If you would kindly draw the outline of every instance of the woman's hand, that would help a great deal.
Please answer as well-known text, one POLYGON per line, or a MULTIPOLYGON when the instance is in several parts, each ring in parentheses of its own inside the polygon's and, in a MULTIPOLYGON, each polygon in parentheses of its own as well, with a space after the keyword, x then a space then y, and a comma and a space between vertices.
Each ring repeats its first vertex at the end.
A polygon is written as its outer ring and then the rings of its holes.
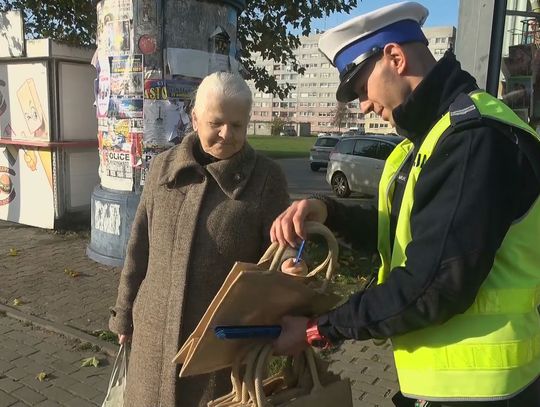
POLYGON ((308 269, 307 265, 304 260, 300 260, 298 263, 294 263, 294 258, 289 258, 282 263, 281 267, 281 271, 287 274, 299 276, 304 276, 308 274, 308 269))
POLYGON ((322 200, 316 199, 304 199, 293 203, 275 219, 271 227, 270 233, 271 241, 278 242, 282 246, 288 245, 292 247, 296 247, 300 240, 307 238, 304 228, 304 221, 316 221, 324 224, 328 214, 326 205, 322 200))
POLYGON ((118 337, 118 341, 120 345, 123 345, 129 343, 127 342, 131 342, 132 336, 133 335, 119 334, 118 337))

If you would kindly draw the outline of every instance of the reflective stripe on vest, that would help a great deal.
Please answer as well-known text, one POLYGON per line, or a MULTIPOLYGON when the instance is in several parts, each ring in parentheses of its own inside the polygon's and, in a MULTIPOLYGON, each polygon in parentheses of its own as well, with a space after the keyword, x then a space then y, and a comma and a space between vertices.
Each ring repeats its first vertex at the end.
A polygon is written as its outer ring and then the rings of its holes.
MULTIPOLYGON (((533 381, 540 373, 540 319, 537 308, 540 303, 540 253, 533 238, 540 232, 540 200, 537 201, 525 216, 511 226, 496 255, 493 267, 480 289, 472 306, 464 313, 455 316, 443 324, 426 328, 393 338, 394 354, 401 390, 405 395, 428 400, 493 400, 509 398, 533 381)), ((410 216, 414 201, 414 189, 423 167, 430 157, 440 137, 451 125, 450 113, 446 113, 433 127, 418 150, 406 184, 397 223, 394 246, 390 249, 390 216, 395 177, 413 150, 413 144, 407 140, 399 144, 387 160, 379 187, 379 227, 378 247, 382 262, 379 274, 379 283, 383 283, 395 267, 406 266, 406 248, 411 240, 410 216)), ((504 104, 485 92, 475 92, 469 95, 480 115, 521 129, 540 141, 538 135, 504 104)))

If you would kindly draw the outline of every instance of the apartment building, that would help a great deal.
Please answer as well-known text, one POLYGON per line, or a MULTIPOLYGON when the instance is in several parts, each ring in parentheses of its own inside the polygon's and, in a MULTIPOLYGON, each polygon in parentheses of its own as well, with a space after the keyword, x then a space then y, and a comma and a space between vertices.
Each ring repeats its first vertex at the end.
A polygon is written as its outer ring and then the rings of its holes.
MULTIPOLYGON (((295 52, 299 62, 305 69, 305 73, 300 75, 293 71, 292 67, 270 61, 266 61, 261 58, 256 61, 257 65, 266 67, 269 73, 275 77, 278 83, 292 83, 297 87, 283 100, 255 89, 253 82, 249 84, 254 96, 253 103, 252 119, 248 130, 249 134, 266 135, 270 134, 272 121, 276 116, 292 127, 300 123, 310 123, 311 133, 344 131, 353 127, 362 128, 367 133, 373 133, 382 134, 395 132, 395 129, 372 113, 365 116, 361 113, 358 100, 348 103, 346 116, 339 125, 334 125, 334 118, 337 105, 335 95, 339 82, 338 72, 318 49, 318 41, 321 34, 317 33, 306 37, 301 37, 301 44, 295 52)), ((453 47, 456 31, 455 27, 428 27, 423 29, 429 42, 429 47, 436 59, 440 59, 448 48, 453 47)))

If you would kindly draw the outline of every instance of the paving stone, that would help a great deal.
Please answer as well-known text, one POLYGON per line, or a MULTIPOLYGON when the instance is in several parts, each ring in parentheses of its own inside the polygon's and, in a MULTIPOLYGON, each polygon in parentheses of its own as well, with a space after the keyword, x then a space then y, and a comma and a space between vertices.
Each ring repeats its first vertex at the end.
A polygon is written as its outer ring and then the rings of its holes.
POLYGON ((4 391, 5 392, 10 393, 24 386, 22 384, 17 381, 16 381, 9 377, 2 377, 4 378, 0 378, 0 390, 4 391))
POLYGON ((28 371, 18 367, 16 367, 12 369, 6 372, 5 371, 5 375, 13 379, 18 380, 28 376, 29 372, 28 371))
POLYGON ((73 406, 80 407, 94 407, 99 406, 101 405, 101 401, 100 403, 96 403, 86 400, 79 398, 74 398, 70 403, 69 407, 73 406))
MULTIPOLYGON (((36 407, 62 407, 62 405, 52 400, 46 400, 36 404, 36 407)), ((75 405, 73 406, 75 407, 75 405)))
POLYGON ((1 390, 0 391, 0 407, 8 407, 12 405, 17 401, 17 400, 5 392, 1 390))
POLYGON ((48 387, 50 388, 42 389, 40 393, 47 397, 48 400, 51 400, 68 405, 68 403, 74 398, 72 394, 63 389, 59 387, 48 387))
POLYGON ((27 387, 22 387, 10 393, 11 395, 24 402, 31 405, 34 405, 46 399, 44 396, 31 389, 27 387))
POLYGON ((69 388, 68 391, 74 395, 87 400, 91 400, 96 397, 104 393, 94 388, 87 383, 77 383, 69 388))

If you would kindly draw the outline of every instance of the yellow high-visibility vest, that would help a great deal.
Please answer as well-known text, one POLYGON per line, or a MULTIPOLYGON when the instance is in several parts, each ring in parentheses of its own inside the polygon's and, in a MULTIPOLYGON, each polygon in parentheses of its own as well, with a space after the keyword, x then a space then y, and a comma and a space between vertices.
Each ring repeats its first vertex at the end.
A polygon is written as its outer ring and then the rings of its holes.
MULTIPOLYGON (((473 304, 465 313, 457 315, 440 325, 435 325, 392 338, 395 361, 402 393, 410 397, 431 400, 494 400, 510 398, 540 376, 540 319, 538 308, 540 301, 540 248, 537 241, 540 236, 540 198, 525 215, 511 226, 496 254, 492 269, 480 289, 473 304)), ((392 195, 397 174, 413 151, 412 142, 405 140, 397 146, 387 160, 379 186, 378 247, 382 262, 377 283, 382 284, 395 267, 406 266, 406 249, 411 240, 410 217, 414 202, 414 190, 423 166, 429 159, 440 137, 451 125, 450 113, 446 113, 434 126, 419 148, 407 181, 397 222, 394 243, 390 248, 390 219, 392 195)), ((540 137, 509 108, 497 99, 484 92, 477 91, 468 95, 480 115, 523 130, 540 142, 540 137)))

